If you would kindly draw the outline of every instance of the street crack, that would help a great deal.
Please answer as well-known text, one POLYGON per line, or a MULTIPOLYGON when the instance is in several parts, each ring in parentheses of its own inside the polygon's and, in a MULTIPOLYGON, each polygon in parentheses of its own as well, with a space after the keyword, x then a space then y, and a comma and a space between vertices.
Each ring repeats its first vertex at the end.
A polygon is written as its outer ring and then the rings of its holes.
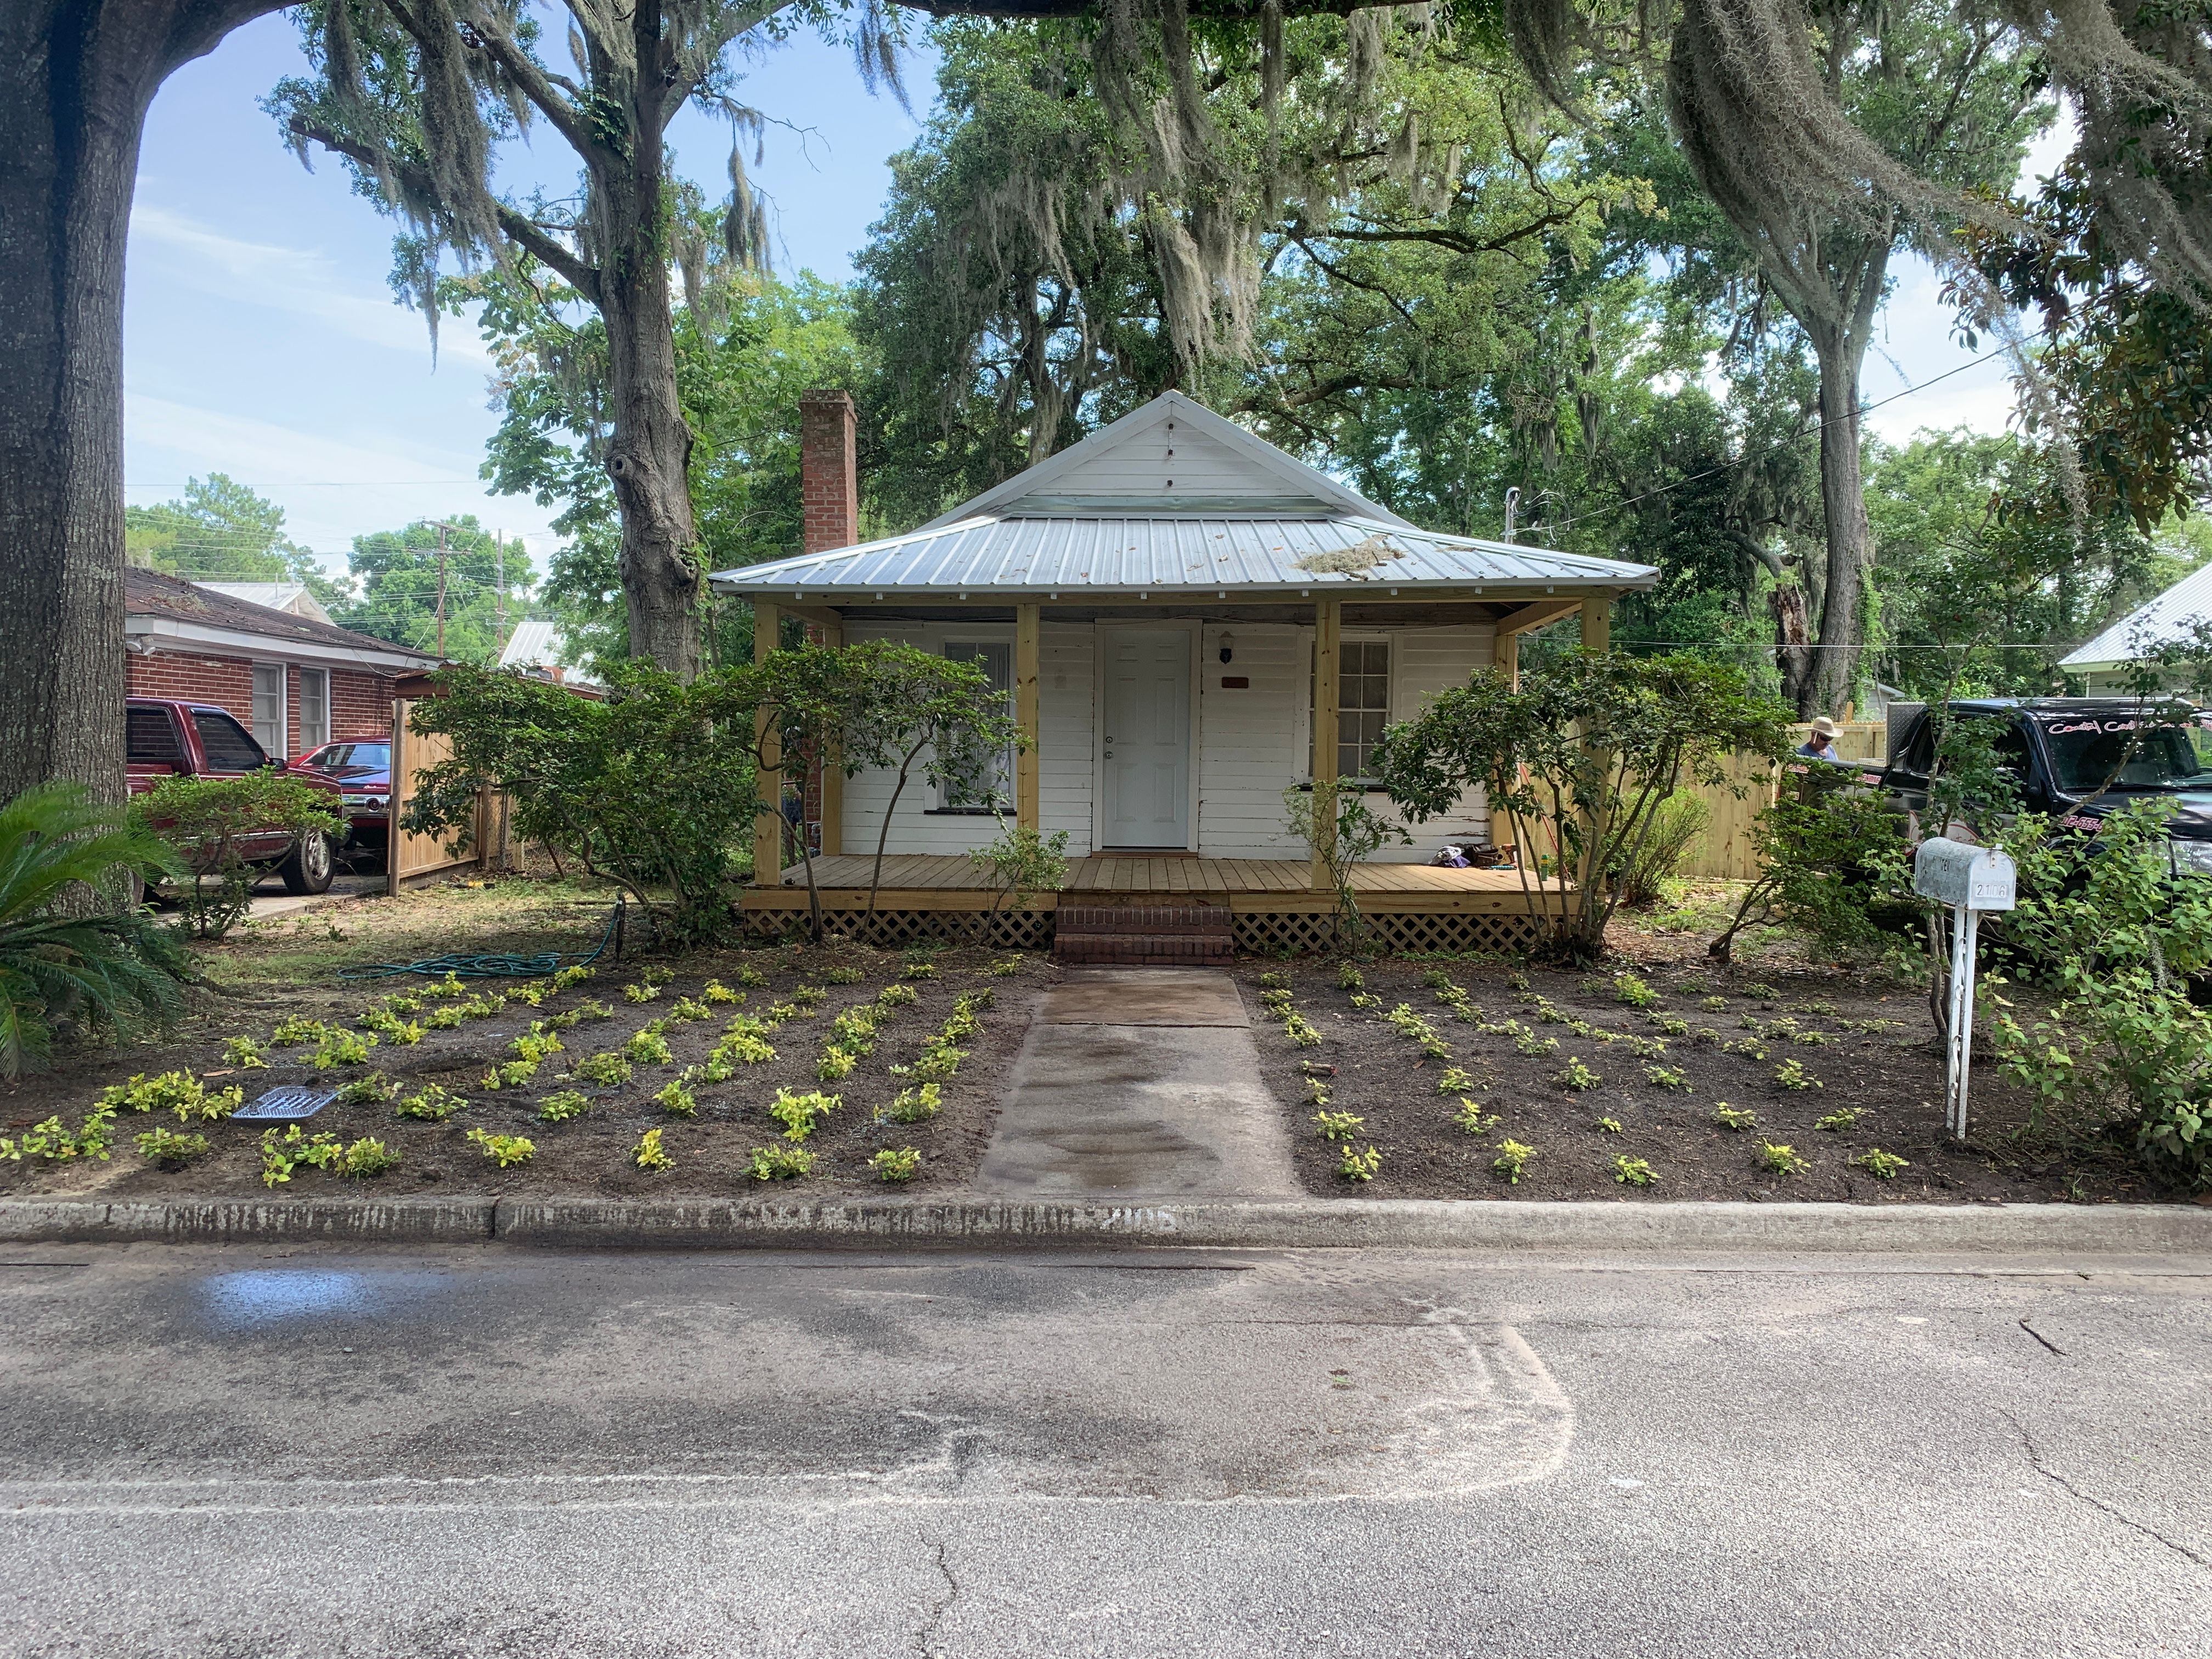
POLYGON ((2033 1470, 2074 1498, 2094 1508, 2129 1528, 2144 1535, 2200 1567, 2212 1567, 2212 1559, 2193 1548, 2130 1516, 2117 1506, 2075 1486, 2068 1478, 2046 1464, 2024 1424, 2007 1412, 2004 1415, 2014 1428, 2033 1470))
POLYGON ((2017 1322, 2019 1328, 2052 1354, 2060 1357, 2066 1357, 2066 1351, 2059 1347, 2032 1326, 2028 1319, 2023 1317, 2017 1322))
POLYGON ((923 1626, 915 1633, 915 1650, 921 1659, 932 1659, 939 1651, 936 1643, 948 1613, 959 1599, 961 1592, 959 1583, 949 1563, 948 1547, 945 1538, 923 1533, 922 1537, 933 1552, 933 1565, 942 1582, 942 1594, 929 1605, 923 1626))

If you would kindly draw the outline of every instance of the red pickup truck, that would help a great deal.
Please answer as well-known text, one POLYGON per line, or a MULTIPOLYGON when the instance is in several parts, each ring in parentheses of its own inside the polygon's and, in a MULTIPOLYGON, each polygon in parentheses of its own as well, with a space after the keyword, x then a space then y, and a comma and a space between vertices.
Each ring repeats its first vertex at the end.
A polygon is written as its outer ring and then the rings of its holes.
MULTIPOLYGON (((127 700, 126 758, 131 793, 144 793, 159 779, 168 775, 237 776, 264 769, 276 769, 328 798, 331 810, 343 817, 345 807, 339 785, 319 772, 270 757, 252 736, 227 710, 213 706, 134 696, 127 700)), ((250 864, 276 870, 290 894, 319 894, 331 888, 337 867, 332 839, 319 832, 300 836, 281 828, 246 837, 240 848, 250 864)))

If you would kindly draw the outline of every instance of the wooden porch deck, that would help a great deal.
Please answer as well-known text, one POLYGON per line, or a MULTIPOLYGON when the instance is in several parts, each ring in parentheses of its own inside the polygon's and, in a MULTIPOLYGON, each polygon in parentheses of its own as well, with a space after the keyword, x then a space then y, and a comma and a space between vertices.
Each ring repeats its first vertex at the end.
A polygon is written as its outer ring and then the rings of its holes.
MULTIPOLYGON (((1025 908, 1052 910, 1062 897, 1177 897, 1226 903, 1234 912, 1254 913, 1334 909, 1334 894, 1313 890, 1307 860, 1213 859, 1187 855, 1107 853, 1073 860, 1060 894, 1044 893, 1025 908)), ((1457 869, 1419 864, 1376 863, 1357 866, 1352 883, 1363 909, 1377 913, 1452 914, 1523 912, 1527 904, 1521 873, 1510 870, 1457 869)), ((878 907, 881 910, 980 910, 991 908, 994 896, 964 855, 886 854, 878 907)), ((866 905, 872 858, 863 854, 823 857, 814 861, 815 881, 826 907, 842 909, 866 905)), ((806 904, 805 870, 795 866, 784 872, 781 886, 748 888, 743 895, 744 908, 765 910, 799 908, 806 904)), ((1559 886, 1531 878, 1530 884, 1555 906, 1559 886)))

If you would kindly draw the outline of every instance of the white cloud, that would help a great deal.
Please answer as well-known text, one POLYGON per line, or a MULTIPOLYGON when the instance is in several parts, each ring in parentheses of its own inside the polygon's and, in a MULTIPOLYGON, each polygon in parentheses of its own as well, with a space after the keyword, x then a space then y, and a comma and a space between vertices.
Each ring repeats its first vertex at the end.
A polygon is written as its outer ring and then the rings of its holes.
MULTIPOLYGON (((413 356, 428 365, 430 345, 422 314, 398 305, 380 282, 371 283, 320 252, 236 238, 170 209, 143 203, 133 209, 131 225, 134 259, 158 261, 160 280, 242 304, 301 317, 351 338, 413 356)), ((447 318, 440 333, 439 360, 481 369, 492 361, 472 327, 447 318)))

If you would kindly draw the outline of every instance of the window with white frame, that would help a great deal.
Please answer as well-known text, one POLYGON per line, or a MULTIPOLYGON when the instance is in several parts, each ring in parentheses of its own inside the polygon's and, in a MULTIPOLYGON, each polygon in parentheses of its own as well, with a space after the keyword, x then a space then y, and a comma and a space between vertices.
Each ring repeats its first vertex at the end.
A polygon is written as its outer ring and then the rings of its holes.
MULTIPOLYGON (((940 787, 940 807, 951 811, 988 811, 994 803, 1003 810, 1012 804, 1013 792, 1014 756, 1011 746, 966 769, 975 784, 964 789, 948 783, 940 787)), ((1005 696, 1009 716, 1012 714, 1012 645, 1007 641, 947 641, 943 651, 948 659, 973 662, 985 670, 993 690, 1005 696)))
POLYGON ((330 683, 328 670, 302 668, 300 672, 300 741, 302 754, 311 754, 328 742, 331 737, 330 683))
POLYGON ((268 756, 279 759, 289 753, 286 739, 285 670, 283 665, 257 664, 252 666, 252 720, 253 737, 268 756))
POLYGON ((1337 775, 1348 781, 1370 777, 1370 757, 1389 718, 1390 651, 1388 640, 1342 640, 1340 667, 1337 775))

